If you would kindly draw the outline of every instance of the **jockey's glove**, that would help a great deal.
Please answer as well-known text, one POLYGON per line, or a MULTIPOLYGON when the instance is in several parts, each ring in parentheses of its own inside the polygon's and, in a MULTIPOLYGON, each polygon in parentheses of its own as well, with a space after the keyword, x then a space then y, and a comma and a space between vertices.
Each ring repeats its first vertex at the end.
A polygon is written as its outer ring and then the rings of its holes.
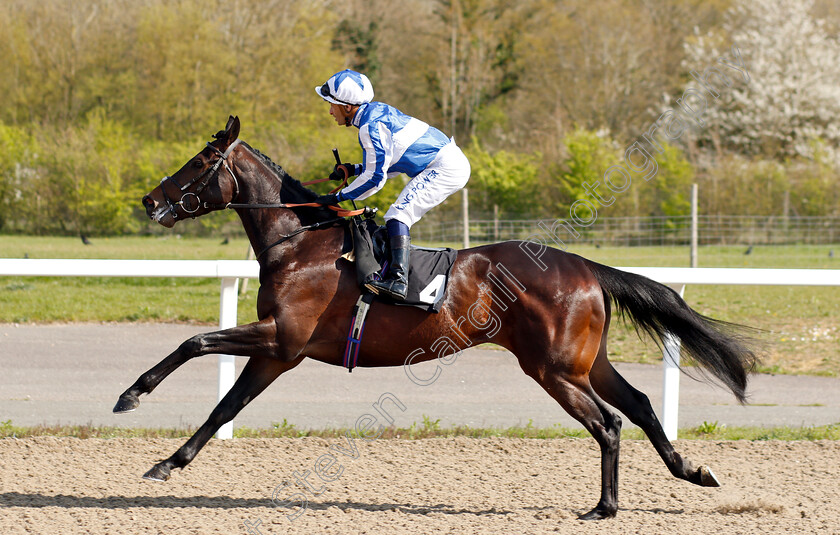
POLYGON ((329 179, 335 181, 341 181, 357 174, 356 169, 356 165, 351 163, 336 164, 333 171, 329 176, 329 179))
POLYGON ((339 195, 335 193, 329 193, 331 194, 322 195, 317 198, 314 202, 324 205, 333 205, 338 204, 339 200, 339 195))

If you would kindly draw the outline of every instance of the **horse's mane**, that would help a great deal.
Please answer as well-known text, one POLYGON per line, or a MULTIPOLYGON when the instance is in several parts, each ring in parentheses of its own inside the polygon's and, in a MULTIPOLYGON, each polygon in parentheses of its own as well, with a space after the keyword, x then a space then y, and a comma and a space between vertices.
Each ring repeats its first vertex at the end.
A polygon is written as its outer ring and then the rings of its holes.
POLYGON ((266 155, 244 142, 240 142, 253 152, 277 177, 281 181, 283 192, 291 195, 283 200, 286 202, 309 202, 315 199, 319 194, 307 188, 296 179, 290 175, 278 164, 274 162, 266 155))
MULTIPOLYGON (((305 186, 286 172, 283 168, 257 149, 244 142, 240 143, 251 151, 275 176, 281 183, 281 203, 308 203, 313 201, 320 195, 305 186)), ((299 216, 302 224, 306 225, 321 221, 334 220, 337 215, 324 205, 323 207, 300 207, 292 208, 299 216)))

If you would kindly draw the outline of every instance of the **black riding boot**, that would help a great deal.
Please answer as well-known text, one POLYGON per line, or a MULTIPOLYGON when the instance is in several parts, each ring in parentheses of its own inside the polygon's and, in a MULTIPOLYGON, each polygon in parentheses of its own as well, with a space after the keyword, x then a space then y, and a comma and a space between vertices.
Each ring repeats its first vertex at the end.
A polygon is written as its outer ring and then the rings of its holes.
POLYGON ((408 279, 410 243, 410 236, 406 235, 390 236, 391 260, 386 277, 381 281, 375 281, 365 284, 368 289, 377 295, 381 294, 386 295, 395 300, 402 301, 406 298, 408 279))

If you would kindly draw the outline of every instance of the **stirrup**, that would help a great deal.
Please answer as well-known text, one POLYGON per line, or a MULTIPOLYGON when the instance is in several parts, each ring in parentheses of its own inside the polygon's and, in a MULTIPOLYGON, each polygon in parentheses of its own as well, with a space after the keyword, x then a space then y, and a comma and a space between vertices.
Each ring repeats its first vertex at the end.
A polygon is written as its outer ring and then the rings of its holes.
POLYGON ((372 273, 366 277, 362 285, 366 289, 371 293, 375 295, 379 295, 379 289, 373 284, 382 280, 382 278, 379 273, 372 273))
POLYGON ((407 294, 407 283, 398 279, 386 279, 382 281, 374 281, 369 284, 364 285, 378 295, 385 295, 397 301, 404 301, 407 294))

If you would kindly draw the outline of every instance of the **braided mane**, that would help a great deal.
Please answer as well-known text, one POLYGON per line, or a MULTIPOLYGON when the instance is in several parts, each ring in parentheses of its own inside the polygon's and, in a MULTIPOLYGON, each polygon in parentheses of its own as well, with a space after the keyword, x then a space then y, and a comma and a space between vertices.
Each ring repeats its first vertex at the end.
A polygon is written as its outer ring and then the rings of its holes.
POLYGON ((288 198, 284 198, 284 202, 310 202, 316 198, 318 194, 302 185, 301 182, 291 176, 278 164, 272 161, 269 157, 262 153, 257 149, 252 147, 243 141, 242 144, 252 151, 255 155, 259 157, 268 168, 273 171, 282 184, 282 192, 290 194, 288 198))

